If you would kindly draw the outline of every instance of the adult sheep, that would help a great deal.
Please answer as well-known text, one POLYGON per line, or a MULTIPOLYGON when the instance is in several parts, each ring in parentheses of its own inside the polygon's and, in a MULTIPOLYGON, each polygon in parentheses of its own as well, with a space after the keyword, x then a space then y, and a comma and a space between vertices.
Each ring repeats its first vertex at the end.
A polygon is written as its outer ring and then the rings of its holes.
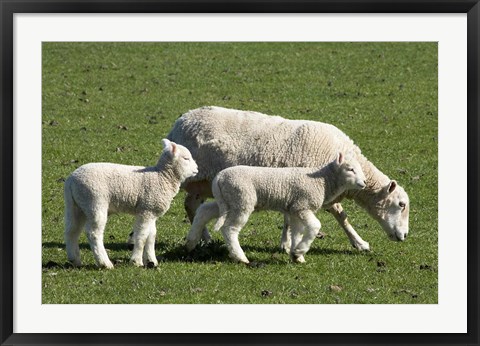
MULTIPOLYGON (((333 204, 322 207, 332 214, 344 230, 353 246, 360 250, 369 250, 369 244, 361 238, 347 220, 347 216, 339 202, 344 198, 352 199, 369 213, 381 226, 391 240, 404 241, 408 233, 409 207, 409 198, 404 190, 395 180, 391 180, 362 155, 360 150, 347 135, 333 125, 314 121, 298 120, 290 120, 277 116, 271 116, 256 112, 236 110, 217 107, 203 107, 186 112, 177 120, 168 136, 169 139, 183 145, 189 149, 199 168, 199 174, 185 182, 184 187, 187 192, 185 206, 188 216, 192 220, 199 205, 207 198, 212 196, 211 183, 218 172, 228 167, 239 165, 278 167, 296 166, 313 167, 324 165, 333 160, 339 151, 352 152, 360 163, 367 178, 365 190, 351 191, 342 194, 333 204)), ((282 244, 288 241, 286 237, 288 226, 285 221, 282 244)))

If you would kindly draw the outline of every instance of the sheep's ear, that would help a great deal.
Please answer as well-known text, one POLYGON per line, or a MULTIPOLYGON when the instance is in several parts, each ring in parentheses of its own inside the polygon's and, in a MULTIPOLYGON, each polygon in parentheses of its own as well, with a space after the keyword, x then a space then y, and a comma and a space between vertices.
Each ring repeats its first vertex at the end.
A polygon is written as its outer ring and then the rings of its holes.
POLYGON ((340 166, 344 161, 344 156, 342 152, 339 152, 337 158, 337 162, 340 166))
POLYGON ((389 184, 387 190, 389 194, 393 192, 396 188, 397 186, 397 182, 394 180, 392 180, 389 184))

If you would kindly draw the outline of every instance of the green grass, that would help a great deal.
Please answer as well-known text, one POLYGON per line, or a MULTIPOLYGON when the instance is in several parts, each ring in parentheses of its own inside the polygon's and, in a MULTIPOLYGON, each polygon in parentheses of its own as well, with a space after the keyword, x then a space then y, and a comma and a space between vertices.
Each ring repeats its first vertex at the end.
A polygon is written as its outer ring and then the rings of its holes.
POLYGON ((410 304, 438 303, 437 208, 438 193, 437 116, 437 43, 43 43, 42 192, 42 303, 287 303, 410 304), (344 206, 355 229, 371 246, 372 252, 362 253, 354 250, 333 218, 322 210, 319 215, 326 238, 315 242, 306 257, 307 263, 300 265, 291 263, 287 254, 277 251, 283 219, 281 215, 271 212, 254 213, 239 237, 248 258, 259 266, 248 267, 230 262, 220 234, 213 234, 215 243, 200 248, 191 255, 185 253, 181 243, 189 228, 183 207, 184 192, 178 194, 166 215, 157 222, 157 254, 161 262, 157 269, 135 268, 128 263, 130 252, 124 243, 133 224, 133 217, 126 215, 113 215, 108 219, 105 240, 110 257, 117 267, 110 271, 97 269, 84 234, 81 238, 81 251, 84 267, 75 269, 67 265, 63 239, 63 179, 79 166, 88 162, 103 161, 137 165, 150 165, 155 163, 162 149, 160 143, 180 114, 203 105, 215 105, 281 115, 288 118, 317 120, 332 123, 347 133, 378 168, 401 184, 409 194, 411 206, 409 239, 401 244, 389 241, 377 223, 352 201, 345 201, 344 206))

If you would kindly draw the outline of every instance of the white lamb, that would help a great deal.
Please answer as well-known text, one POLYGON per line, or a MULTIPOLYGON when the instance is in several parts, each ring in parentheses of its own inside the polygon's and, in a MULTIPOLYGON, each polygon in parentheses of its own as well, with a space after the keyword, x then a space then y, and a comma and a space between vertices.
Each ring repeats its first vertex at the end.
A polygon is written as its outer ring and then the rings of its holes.
POLYGON ((103 243, 104 230, 107 220, 108 214, 118 212, 134 214, 136 219, 133 229, 134 247, 130 261, 136 266, 142 266, 146 264, 157 266, 158 262, 155 255, 156 220, 168 210, 174 197, 178 192, 182 182, 198 173, 198 167, 187 148, 163 138, 164 149, 156 165, 151 167, 133 166, 108 163, 89 163, 78 168, 66 179, 64 188, 65 208, 65 239, 68 260, 76 266, 81 266, 78 238, 85 225, 88 240, 98 266, 112 269, 113 265, 109 259, 103 243))
POLYGON ((207 203, 198 209, 186 242, 187 249, 192 250, 201 238, 202 231, 212 214, 208 210, 214 203, 218 205, 220 217, 215 225, 215 229, 221 229, 232 259, 239 262, 249 263, 238 241, 238 236, 241 229, 246 223, 251 213, 255 210, 272 210, 279 211, 287 215, 292 227, 292 243, 290 249, 290 255, 295 262, 304 262, 304 256, 321 227, 320 221, 316 218, 314 213, 324 204, 328 204, 335 200, 339 195, 350 189, 358 190, 364 188, 366 178, 359 163, 353 158, 346 158, 340 153, 335 160, 321 168, 280 168, 237 166, 231 167, 221 171, 213 180, 212 188, 215 202, 207 203))
MULTIPOLYGON (((276 116, 270 116, 261 113, 216 107, 202 107, 183 114, 175 123, 167 138, 188 147, 199 167, 199 173, 193 178, 187 180, 183 186, 187 192, 185 207, 190 220, 194 218, 196 210, 205 199, 212 196, 211 184, 216 174, 225 168, 239 165, 273 167, 320 167, 332 161, 339 152, 352 152, 367 177, 365 189, 357 191, 346 191, 330 204, 324 204, 323 208, 327 209, 335 218, 344 230, 353 246, 360 250, 370 250, 369 243, 363 240, 349 223, 347 216, 339 202, 344 198, 352 199, 369 213, 381 226, 391 240, 402 241, 406 239, 409 228, 409 198, 403 188, 384 174, 367 159, 349 137, 335 126, 317 121, 291 120, 276 116)), ((288 220, 286 219, 282 241, 282 248, 289 249, 288 220)), ((210 212, 216 214, 214 208, 210 212)), ((205 232, 204 237, 209 235, 205 232)))

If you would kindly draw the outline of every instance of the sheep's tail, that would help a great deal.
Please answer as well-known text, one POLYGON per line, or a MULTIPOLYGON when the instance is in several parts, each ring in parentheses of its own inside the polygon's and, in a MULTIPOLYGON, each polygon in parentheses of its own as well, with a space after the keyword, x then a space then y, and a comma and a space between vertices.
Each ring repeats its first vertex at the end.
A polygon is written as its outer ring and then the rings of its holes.
POLYGON ((222 193, 218 184, 218 177, 219 176, 215 177, 212 183, 212 191, 219 209, 219 217, 216 222, 213 228, 215 232, 216 231, 219 231, 221 227, 222 227, 225 221, 227 214, 227 210, 222 193))

